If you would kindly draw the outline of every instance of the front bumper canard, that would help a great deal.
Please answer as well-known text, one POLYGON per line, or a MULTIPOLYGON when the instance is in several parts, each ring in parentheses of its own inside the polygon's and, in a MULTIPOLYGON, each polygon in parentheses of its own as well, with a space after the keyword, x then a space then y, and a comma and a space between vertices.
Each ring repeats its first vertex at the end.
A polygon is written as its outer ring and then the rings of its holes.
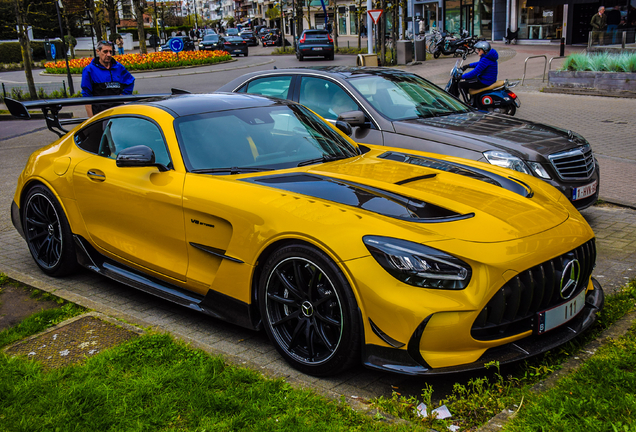
POLYGON ((23 239, 24 237, 25 241, 26 239, 21 220, 19 207, 18 206, 15 202, 16 201, 12 201, 11 208, 11 219, 14 226, 23 239))
POLYGON ((593 289, 586 294, 585 306, 579 314, 564 325, 540 335, 536 334, 508 344, 489 349, 475 362, 455 366, 440 368, 432 368, 422 360, 419 354, 419 341, 425 328, 426 319, 414 334, 407 350, 400 350, 371 344, 364 346, 363 355, 363 364, 369 368, 409 375, 437 375, 483 369, 489 362, 496 361, 500 364, 515 362, 541 354, 564 344, 588 329, 597 321, 597 313, 604 307, 604 293, 600 283, 592 277, 593 289))

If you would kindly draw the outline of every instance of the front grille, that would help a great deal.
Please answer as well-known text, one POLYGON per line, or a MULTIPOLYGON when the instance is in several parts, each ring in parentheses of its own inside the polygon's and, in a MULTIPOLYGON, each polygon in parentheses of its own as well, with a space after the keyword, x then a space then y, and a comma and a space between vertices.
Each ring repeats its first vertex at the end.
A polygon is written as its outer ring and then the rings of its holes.
POLYGON ((565 266, 575 259, 579 262, 581 271, 578 283, 570 299, 587 287, 596 259, 596 250, 594 238, 574 250, 525 271, 521 273, 509 281, 496 293, 482 310, 472 326, 471 333, 472 337, 477 340, 492 340, 504 338, 535 329, 536 317, 537 313, 558 305, 566 301, 561 296, 561 279, 565 266))
POLYGON ((559 176, 563 180, 582 180, 589 179, 594 172, 595 166, 593 154, 589 144, 575 149, 549 155, 548 157, 559 176))

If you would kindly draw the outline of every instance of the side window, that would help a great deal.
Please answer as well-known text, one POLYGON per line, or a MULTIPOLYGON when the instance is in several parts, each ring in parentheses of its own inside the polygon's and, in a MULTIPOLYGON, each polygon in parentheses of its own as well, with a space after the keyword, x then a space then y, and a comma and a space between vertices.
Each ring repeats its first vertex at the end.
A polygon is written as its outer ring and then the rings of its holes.
POLYGON ((104 121, 100 120, 84 128, 76 133, 74 137, 75 142, 78 147, 86 151, 94 154, 98 154, 101 139, 104 127, 104 121))
POLYGON ((116 117, 108 120, 100 140, 98 153, 99 155, 115 159, 122 150, 139 145, 145 145, 151 148, 155 155, 155 161, 166 166, 171 166, 171 162, 164 139, 158 127, 150 121, 145 119, 134 117, 116 117))
POLYGON ((292 77, 290 76, 273 76, 269 77, 264 77, 250 81, 246 86, 241 89, 241 92, 255 94, 283 99, 288 99, 290 86, 292 77))
POLYGON ((331 120, 336 120, 341 113, 360 109, 357 104, 341 87, 334 83, 323 79, 311 77, 302 77, 299 98, 299 103, 304 105, 324 118, 331 120))

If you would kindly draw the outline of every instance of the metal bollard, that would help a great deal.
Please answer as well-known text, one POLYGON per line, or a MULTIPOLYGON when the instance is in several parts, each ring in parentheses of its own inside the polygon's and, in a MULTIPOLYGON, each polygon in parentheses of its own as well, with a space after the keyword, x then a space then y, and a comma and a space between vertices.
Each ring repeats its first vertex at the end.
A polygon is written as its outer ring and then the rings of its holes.
POLYGON ((562 37, 560 43, 560 52, 559 56, 562 57, 564 56, 565 42, 565 38, 562 37))
POLYGON ((63 87, 63 93, 65 98, 68 98, 69 97, 67 93, 66 84, 64 80, 62 81, 63 87))
POLYGON ((3 82, 2 84, 3 98, 6 98, 7 97, 5 85, 3 82))

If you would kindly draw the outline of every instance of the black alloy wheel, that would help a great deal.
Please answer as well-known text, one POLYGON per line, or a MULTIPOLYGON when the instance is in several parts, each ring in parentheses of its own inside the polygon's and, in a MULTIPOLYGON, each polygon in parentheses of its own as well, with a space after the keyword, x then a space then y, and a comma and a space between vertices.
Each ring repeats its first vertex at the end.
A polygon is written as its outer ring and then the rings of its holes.
POLYGON ((349 284, 340 269, 322 252, 312 247, 301 244, 283 246, 269 257, 261 275, 259 288, 259 304, 266 332, 280 354, 293 366, 302 372, 317 376, 334 375, 348 368, 360 359, 361 333, 356 303, 349 284))
POLYGON ((37 185, 30 189, 25 198, 22 216, 25 236, 31 255, 42 271, 51 276, 62 276, 72 273, 77 267, 76 255, 71 231, 65 215, 55 196, 45 186, 37 185))

